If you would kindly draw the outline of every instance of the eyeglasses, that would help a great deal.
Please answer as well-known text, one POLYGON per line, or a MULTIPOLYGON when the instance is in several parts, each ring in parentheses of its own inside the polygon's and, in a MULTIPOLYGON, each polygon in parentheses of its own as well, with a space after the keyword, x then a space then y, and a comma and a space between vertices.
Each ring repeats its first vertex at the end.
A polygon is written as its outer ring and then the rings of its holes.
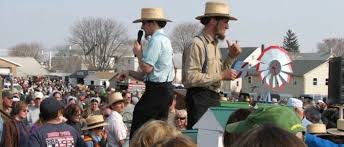
POLYGON ((176 117, 176 120, 185 120, 187 118, 185 117, 176 117))

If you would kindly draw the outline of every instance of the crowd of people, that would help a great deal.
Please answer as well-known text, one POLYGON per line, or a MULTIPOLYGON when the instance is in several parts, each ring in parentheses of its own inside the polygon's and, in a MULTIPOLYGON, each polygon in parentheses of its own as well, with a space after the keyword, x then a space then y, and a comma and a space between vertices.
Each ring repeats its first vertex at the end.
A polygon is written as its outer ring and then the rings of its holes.
MULTIPOLYGON (((142 94, 137 91, 132 92, 125 90, 120 91, 113 88, 103 89, 91 89, 92 86, 87 86, 79 84, 74 86, 69 86, 60 80, 53 80, 41 77, 33 79, 16 78, 15 82, 19 84, 23 87, 22 92, 15 89, 2 90, 2 105, 0 121, 0 131, 1 139, 0 146, 12 147, 39 146, 85 146, 89 147, 108 146, 129 146, 129 138, 133 115, 134 108, 140 99, 142 94)), ((174 94, 173 103, 168 107, 169 111, 167 123, 162 124, 178 132, 186 129, 187 119, 187 115, 186 110, 180 110, 176 109, 176 100, 177 94, 174 94)), ((191 143, 189 138, 185 139, 191 143)))
MULTIPOLYGON (((193 38, 190 47, 184 50, 183 54, 182 81, 186 89, 184 95, 175 91, 172 82, 175 76, 172 43, 162 30, 170 20, 165 17, 162 8, 141 8, 141 17, 132 23, 142 23, 141 28, 145 32, 146 44, 142 46, 139 38, 134 43, 133 52, 139 60, 139 71, 124 71, 116 76, 116 80, 124 80, 129 77, 145 82, 145 90, 143 94, 130 91, 111 88, 97 88, 93 86, 65 84, 62 80, 51 80, 47 78, 18 78, 14 81, 23 87, 23 91, 11 90, 3 90, 0 123, 1 146, 12 147, 31 147, 44 146, 55 147, 59 146, 116 147, 195 147, 196 143, 188 137, 182 134, 182 130, 191 129, 209 108, 220 106, 220 100, 227 100, 227 98, 222 98, 219 92, 223 80, 234 80, 241 74, 231 68, 234 61, 241 53, 241 47, 236 43, 231 43, 227 40, 228 54, 223 62, 222 53, 219 48, 219 41, 225 39, 225 33, 229 26, 229 21, 238 20, 230 14, 229 4, 218 2, 207 2, 204 14, 195 18, 205 27, 201 33, 193 38)), ((231 113, 223 133, 223 145, 227 147, 231 146, 238 147, 272 147, 276 146, 297 147, 343 146, 343 126, 342 115, 338 109, 327 106, 325 102, 308 99, 289 98, 286 102, 274 100, 270 106, 259 106, 251 99, 246 100, 250 107, 246 109, 239 109, 231 113)))

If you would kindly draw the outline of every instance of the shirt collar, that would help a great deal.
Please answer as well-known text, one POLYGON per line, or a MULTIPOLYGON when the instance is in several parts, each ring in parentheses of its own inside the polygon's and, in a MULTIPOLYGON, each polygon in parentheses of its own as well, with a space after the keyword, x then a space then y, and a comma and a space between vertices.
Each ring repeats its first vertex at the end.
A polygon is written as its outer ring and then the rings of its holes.
POLYGON ((163 29, 159 29, 155 31, 152 36, 156 36, 158 34, 165 34, 163 29))

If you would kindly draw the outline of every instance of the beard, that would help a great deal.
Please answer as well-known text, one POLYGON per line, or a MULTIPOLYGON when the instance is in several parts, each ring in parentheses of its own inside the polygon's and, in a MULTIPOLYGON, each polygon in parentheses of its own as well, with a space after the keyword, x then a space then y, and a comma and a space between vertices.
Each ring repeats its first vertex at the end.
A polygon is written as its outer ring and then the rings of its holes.
POLYGON ((225 35, 224 33, 221 33, 219 27, 217 27, 216 30, 216 38, 220 40, 224 40, 226 36, 225 35))

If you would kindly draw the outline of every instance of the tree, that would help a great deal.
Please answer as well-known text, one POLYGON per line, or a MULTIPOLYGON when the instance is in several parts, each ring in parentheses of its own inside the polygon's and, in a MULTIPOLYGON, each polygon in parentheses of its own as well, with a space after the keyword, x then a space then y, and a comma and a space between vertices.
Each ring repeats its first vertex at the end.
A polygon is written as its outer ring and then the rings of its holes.
POLYGON ((185 49, 190 47, 192 42, 192 38, 199 34, 201 30, 201 26, 197 23, 192 23, 188 22, 186 23, 182 23, 175 26, 171 34, 171 40, 174 51, 174 52, 179 53, 177 52, 182 53, 184 50, 185 49))
POLYGON ((82 50, 78 48, 74 48, 74 46, 64 45, 58 45, 60 46, 55 46, 53 49, 54 55, 52 58, 52 70, 54 71, 58 71, 68 73, 72 73, 78 70, 81 70, 82 66, 82 62, 83 60, 82 58, 83 52, 82 50))
POLYGON ((285 49, 289 52, 295 53, 299 53, 300 52, 299 50, 299 46, 296 34, 289 29, 286 34, 286 36, 284 36, 283 47, 285 49))
POLYGON ((80 21, 76 22, 74 26, 71 29, 71 33, 72 35, 70 39, 71 44, 75 44, 79 46, 83 51, 84 58, 90 69, 98 70, 103 71, 111 69, 112 61, 113 56, 115 56, 119 50, 126 48, 126 44, 128 39, 128 34, 126 28, 115 20, 99 18, 94 18, 88 17, 90 18, 85 18, 80 21))
POLYGON ((340 56, 344 57, 344 38, 327 38, 325 39, 321 42, 317 44, 318 52, 330 52, 336 56, 340 56))
POLYGON ((14 46, 10 48, 9 55, 11 56, 28 57, 32 57, 36 59, 37 61, 41 61, 42 59, 42 54, 43 48, 41 44, 34 42, 30 42, 32 43, 21 43, 14 46))

